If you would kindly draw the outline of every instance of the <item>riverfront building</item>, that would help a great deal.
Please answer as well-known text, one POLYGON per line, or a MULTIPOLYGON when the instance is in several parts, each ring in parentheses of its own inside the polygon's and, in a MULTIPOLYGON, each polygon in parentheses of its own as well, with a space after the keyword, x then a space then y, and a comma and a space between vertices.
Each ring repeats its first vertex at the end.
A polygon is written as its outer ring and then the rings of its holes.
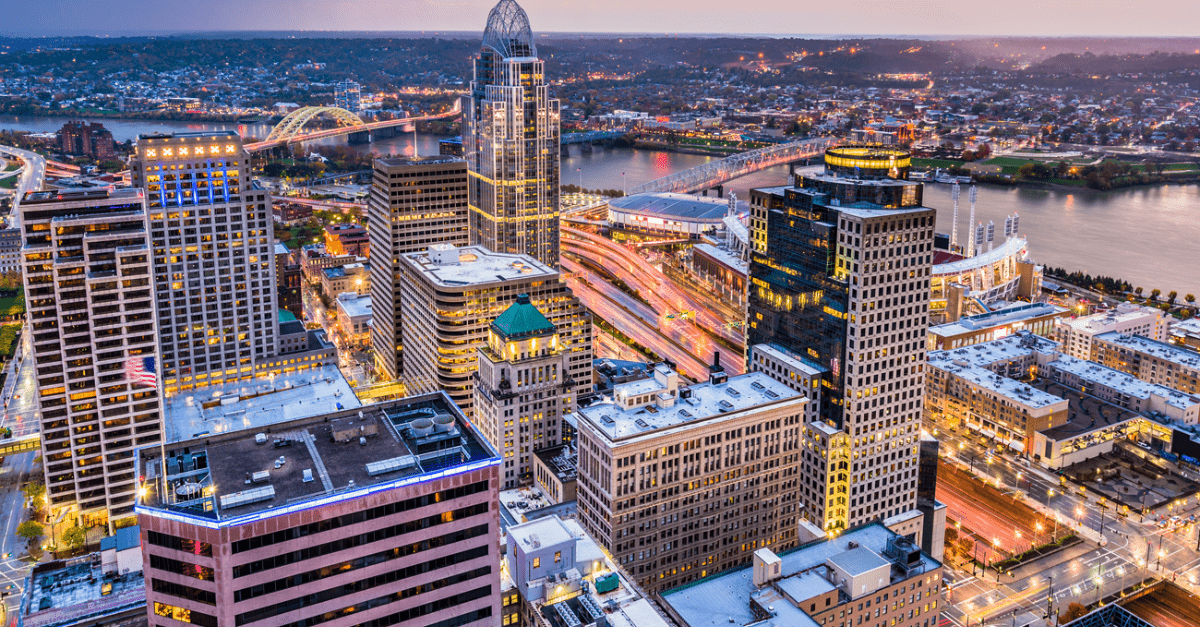
MULTIPOLYGON (((918 440, 924 393, 924 367, 929 310, 935 211, 922 205, 923 185, 906 180, 911 157, 903 150, 879 147, 835 147, 826 151, 825 166, 798 171, 793 185, 751 190, 751 247, 747 345, 777 344, 823 368, 820 420, 849 438, 851 451, 849 507, 844 518, 824 515, 826 531, 853 527, 907 513, 916 507, 918 440)), ((802 474, 815 477, 828 460, 804 456, 802 474)), ((827 495, 828 485, 816 491, 827 495)))
POLYGON ((1104 334, 1113 333, 1142 336, 1162 343, 1169 339, 1169 320, 1162 310, 1152 307, 1123 303, 1110 311, 1058 321, 1056 325, 1056 338, 1061 344, 1063 353, 1079 359, 1088 360, 1093 358, 1093 343, 1096 337, 1104 334))
POLYGON ((489 13, 481 51, 476 59, 469 93, 462 97, 462 127, 463 151, 469 173, 470 242, 500 253, 526 254, 551 268, 559 267, 560 153, 560 101, 551 97, 526 13, 514 0, 501 0, 489 13))
POLYGON ((796 545, 799 518, 796 504, 807 480, 799 463, 806 397, 759 371, 730 378, 715 365, 708 381, 683 388, 676 373, 662 364, 655 367, 653 378, 616 385, 611 398, 578 410, 578 512, 584 527, 646 591, 654 592, 689 583, 722 571, 748 564, 753 551, 768 546, 782 550, 796 545))
POLYGON ((498 491, 499 458, 444 394, 434 393, 276 424, 267 431, 241 430, 179 441, 165 447, 139 450, 139 472, 146 477, 137 513, 142 528, 148 623, 153 627, 238 625, 259 627, 417 625, 432 627, 490 627, 501 622, 498 491))
POLYGON ((249 189, 250 158, 238 134, 232 131, 141 135, 130 167, 133 185, 145 191, 159 321, 162 388, 167 395, 214 384, 251 378, 278 353, 278 316, 271 200, 266 191, 249 189))
POLYGON ((1094 337, 1092 344, 1091 360, 1106 366, 1134 376, 1149 383, 1160 385, 1190 394, 1200 394, 1200 353, 1184 347, 1144 337, 1116 332, 1110 332, 1094 337))
POLYGON ((391 158, 374 160, 374 174, 368 206, 370 246, 370 291, 374 324, 371 333, 377 371, 391 381, 397 379, 402 371, 400 280, 400 255, 424 251, 433 245, 467 246, 468 242, 467 179, 466 162, 458 158, 431 157, 427 158, 391 158))
MULTIPOLYGON (((473 401, 479 350, 485 347, 490 324, 522 295, 555 325, 567 361, 562 383, 586 388, 592 369, 592 330, 590 313, 570 291, 558 271, 526 255, 492 252, 481 246, 458 247, 438 245, 425 252, 400 255, 401 306, 405 314, 401 336, 404 349, 403 381, 412 392, 446 391, 468 416, 474 418, 473 401)), ((560 417, 574 409, 576 398, 571 395, 562 397, 557 411, 560 417)), ((537 409, 551 411, 547 406, 537 409)))
POLYGON ((1027 331, 1045 337, 1053 337, 1057 322, 1070 315, 1070 310, 1047 303, 1018 303, 1011 306, 980 314, 961 318, 954 322, 929 327, 928 347, 930 351, 947 350, 1003 338, 1021 331, 1027 331))
POLYGON ((159 392, 154 375, 158 331, 155 316, 145 197, 140 190, 91 189, 28 193, 19 205, 24 236, 24 282, 35 369, 46 495, 52 513, 68 507, 85 528, 132 516, 137 484, 133 450, 162 443, 163 433, 159 392))

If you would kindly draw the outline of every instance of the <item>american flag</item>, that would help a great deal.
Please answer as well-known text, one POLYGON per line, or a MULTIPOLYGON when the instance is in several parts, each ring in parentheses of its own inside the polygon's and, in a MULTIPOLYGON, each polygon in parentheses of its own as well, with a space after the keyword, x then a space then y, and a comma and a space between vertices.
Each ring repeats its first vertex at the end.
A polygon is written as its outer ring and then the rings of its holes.
POLYGON ((133 356, 128 359, 125 364, 125 372, 128 382, 134 385, 139 385, 152 387, 156 387, 157 383, 155 368, 155 357, 149 357, 133 356))

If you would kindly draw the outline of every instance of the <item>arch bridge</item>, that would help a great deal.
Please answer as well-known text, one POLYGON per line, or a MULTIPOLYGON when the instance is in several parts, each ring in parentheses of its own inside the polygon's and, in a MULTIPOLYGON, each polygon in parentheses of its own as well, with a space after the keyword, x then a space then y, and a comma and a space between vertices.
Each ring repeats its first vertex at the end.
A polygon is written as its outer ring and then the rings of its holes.
POLYGON ((305 125, 312 120, 323 115, 328 115, 350 128, 348 132, 354 132, 353 127, 366 127, 366 123, 357 115, 343 108, 326 106, 309 106, 296 109, 283 118, 271 131, 265 141, 275 143, 289 143, 297 138, 305 125))
POLYGON ((273 128, 266 140, 243 145, 246 150, 253 152, 288 144, 349 134, 368 133, 375 130, 408 125, 418 122, 455 117, 461 114, 460 101, 456 99, 452 108, 448 111, 443 113, 419 117, 399 118, 365 123, 358 115, 338 107, 323 106, 303 107, 290 113, 273 128), (310 121, 321 115, 330 115, 343 124, 337 127, 306 133, 301 132, 310 121))

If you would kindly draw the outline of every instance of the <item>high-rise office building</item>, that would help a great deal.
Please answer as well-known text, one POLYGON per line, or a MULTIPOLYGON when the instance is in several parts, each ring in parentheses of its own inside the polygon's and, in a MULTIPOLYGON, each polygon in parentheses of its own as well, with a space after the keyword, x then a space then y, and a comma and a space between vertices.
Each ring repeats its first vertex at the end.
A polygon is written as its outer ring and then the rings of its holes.
POLYGON ((28 193, 20 205, 26 298, 31 329, 47 497, 52 512, 69 507, 85 527, 132 515, 137 487, 134 448, 160 444, 163 435, 159 393, 154 378, 157 331, 144 197, 140 190, 91 190, 28 193))
MULTIPOLYGON (((400 257, 401 306, 405 314, 401 332, 404 355, 403 381, 411 392, 446 391, 468 416, 473 418, 473 398, 479 348, 485 347, 489 325, 523 294, 528 295, 531 303, 555 325, 567 362, 564 384, 585 385, 591 380, 592 360, 592 329, 590 313, 572 293, 558 272, 527 255, 492 252, 479 245, 458 249, 448 245, 437 245, 422 253, 409 253, 400 257)), ((562 398, 560 413, 565 414, 574 409, 576 398, 562 398)))
POLYGON ((402 370, 400 280, 399 257, 405 254, 424 251, 432 245, 443 244, 465 247, 468 243, 467 187, 467 168, 464 159, 450 157, 376 159, 374 163, 374 174, 368 205, 368 225, 371 275, 370 288, 373 318, 371 343, 374 349, 377 372, 392 380, 398 379, 402 370))
POLYGON ((544 62, 539 59, 526 12, 513 0, 501 0, 490 12, 481 51, 475 62, 470 92, 463 97, 463 153, 468 162, 471 242, 497 252, 527 254, 552 268, 559 267, 560 147, 560 102, 550 96, 544 73, 544 62))
POLYGON ((133 186, 145 189, 159 318, 162 385, 166 394, 253 377, 257 365, 278 353, 278 319, 272 211, 268 192, 248 187, 250 160, 237 133, 228 131, 141 135, 131 167, 133 186))
POLYGON ((361 87, 359 83, 350 80, 346 80, 335 84, 335 106, 344 109, 353 113, 358 113, 361 109, 361 87))
POLYGON ((139 451, 138 468, 146 478, 139 505, 149 625, 309 627, 317 624, 341 627, 403 625, 481 627, 498 625, 501 612, 497 471, 501 461, 444 393, 435 393, 273 424, 270 438, 253 428, 209 434, 139 451))
MULTIPOLYGON (((829 148, 824 166, 800 171, 791 186, 751 190, 751 253, 747 344, 773 343, 815 362, 822 369, 821 420, 833 433, 809 433, 818 440, 850 443, 849 504, 845 516, 831 516, 818 499, 806 498, 803 507, 828 530, 846 528, 908 512, 916 506, 917 450, 924 391, 924 371, 935 210, 922 206, 922 184, 906 180, 911 158, 901 149, 868 146, 829 148)), ((842 472, 832 472, 827 454, 804 473, 813 477, 824 467, 828 482, 842 481, 842 472)), ((832 484, 818 488, 816 494, 828 496, 832 484)))
POLYGON ((759 371, 729 378, 719 367, 712 367, 708 382, 680 387, 678 374, 659 363, 652 378, 615 385, 611 398, 578 410, 578 516, 587 530, 647 592, 661 591, 748 563, 755 550, 769 546, 778 551, 797 546, 799 525, 796 503, 807 488, 799 459, 805 452, 799 443, 807 398, 759 371))
POLYGON ((555 325, 532 304, 528 295, 523 294, 490 324, 486 345, 479 349, 477 377, 474 392, 474 421, 504 459, 501 480, 502 490, 533 482, 534 451, 561 445, 563 434, 563 417, 579 383, 589 387, 590 380, 580 381, 569 378, 567 356, 555 325))

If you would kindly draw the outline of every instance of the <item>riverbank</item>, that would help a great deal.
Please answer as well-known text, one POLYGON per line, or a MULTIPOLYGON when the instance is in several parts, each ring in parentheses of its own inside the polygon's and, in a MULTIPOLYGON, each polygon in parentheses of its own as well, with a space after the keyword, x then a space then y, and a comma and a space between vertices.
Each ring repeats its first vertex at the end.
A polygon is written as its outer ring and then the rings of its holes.
POLYGON ((90 109, 85 110, 67 109, 53 111, 37 109, 29 111, 16 111, 0 110, 0 115, 9 115, 17 117, 95 119, 141 121, 159 121, 193 123, 238 123, 240 120, 254 118, 254 124, 276 122, 283 117, 276 115, 270 116, 203 114, 188 114, 181 112, 147 111, 141 112, 125 112, 90 109))
POLYGON ((637 140, 633 142, 633 148, 666 152, 723 158, 751 150, 733 147, 717 147, 705 148, 692 145, 685 145, 643 140, 637 140))

